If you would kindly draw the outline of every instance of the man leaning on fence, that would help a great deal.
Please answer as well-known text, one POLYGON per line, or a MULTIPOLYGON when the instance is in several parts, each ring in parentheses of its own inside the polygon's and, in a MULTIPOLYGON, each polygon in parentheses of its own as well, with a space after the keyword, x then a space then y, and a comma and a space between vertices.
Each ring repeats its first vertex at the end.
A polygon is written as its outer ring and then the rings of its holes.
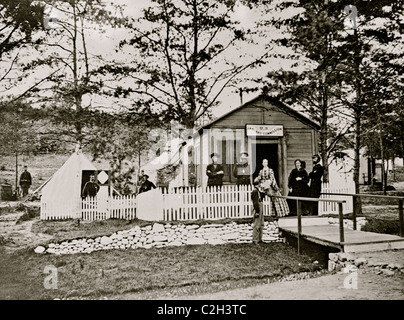
POLYGON ((82 199, 84 199, 87 197, 94 197, 96 196, 98 192, 100 187, 99 186, 95 181, 95 176, 93 175, 90 176, 90 181, 87 182, 84 187, 82 193, 82 199))
POLYGON ((251 199, 253 203, 253 243, 256 244, 263 242, 262 237, 264 226, 263 204, 263 200, 265 193, 261 191, 259 185, 261 181, 257 178, 253 181, 254 188, 251 194, 251 199))

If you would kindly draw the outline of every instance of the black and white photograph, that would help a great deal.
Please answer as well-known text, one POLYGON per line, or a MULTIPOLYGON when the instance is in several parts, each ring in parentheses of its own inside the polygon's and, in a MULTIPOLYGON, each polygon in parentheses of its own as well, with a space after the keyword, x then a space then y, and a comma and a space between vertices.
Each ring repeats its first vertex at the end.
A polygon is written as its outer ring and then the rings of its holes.
POLYGON ((128 310, 142 310, 148 319, 222 317, 244 319, 264 313, 271 317, 272 301, 301 301, 404 300, 404 0, 0 0, 0 300, 128 301, 128 310))

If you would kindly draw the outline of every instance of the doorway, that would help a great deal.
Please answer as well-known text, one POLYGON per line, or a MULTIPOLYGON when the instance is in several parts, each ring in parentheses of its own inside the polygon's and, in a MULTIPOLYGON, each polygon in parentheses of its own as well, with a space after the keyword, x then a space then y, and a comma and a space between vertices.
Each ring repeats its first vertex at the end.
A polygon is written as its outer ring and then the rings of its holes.
POLYGON ((262 163, 263 159, 267 159, 269 168, 273 169, 274 173, 278 185, 279 187, 279 183, 278 168, 279 167, 278 160, 278 143, 251 143, 252 153, 252 163, 255 167, 253 169, 253 180, 258 176, 259 172, 262 168, 262 163))

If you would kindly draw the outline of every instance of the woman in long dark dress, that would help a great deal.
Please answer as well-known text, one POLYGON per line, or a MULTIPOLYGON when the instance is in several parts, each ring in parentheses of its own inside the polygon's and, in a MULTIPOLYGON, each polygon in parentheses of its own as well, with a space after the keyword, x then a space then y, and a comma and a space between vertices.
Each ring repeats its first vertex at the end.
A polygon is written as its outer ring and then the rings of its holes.
MULTIPOLYGON (((288 181, 289 194, 287 195, 298 197, 308 197, 308 191, 309 187, 308 186, 309 178, 308 174, 303 165, 302 161, 299 159, 295 159, 295 167, 290 173, 288 181)), ((296 215, 297 211, 296 200, 287 199, 287 201, 289 206, 291 215, 296 215)), ((305 205, 306 204, 302 203, 302 213, 305 209, 305 205)))

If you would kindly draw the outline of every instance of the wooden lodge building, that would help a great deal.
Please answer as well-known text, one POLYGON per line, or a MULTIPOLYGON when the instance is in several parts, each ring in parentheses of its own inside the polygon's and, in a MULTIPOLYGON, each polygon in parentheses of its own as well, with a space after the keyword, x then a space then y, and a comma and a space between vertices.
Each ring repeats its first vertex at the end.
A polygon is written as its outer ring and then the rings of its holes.
POLYGON ((252 179, 256 177, 261 168, 263 159, 268 159, 269 166, 273 169, 279 186, 287 195, 287 187, 288 175, 294 167, 294 160, 299 159, 306 162, 306 169, 309 173, 312 168, 312 155, 318 152, 318 136, 319 124, 276 99, 265 95, 260 95, 217 119, 197 129, 197 133, 193 140, 193 157, 197 185, 207 186, 206 166, 211 162, 210 155, 214 152, 219 153, 219 161, 224 167, 223 184, 236 184, 236 179, 233 175, 233 169, 239 158, 240 152, 248 152, 253 174, 252 179))

